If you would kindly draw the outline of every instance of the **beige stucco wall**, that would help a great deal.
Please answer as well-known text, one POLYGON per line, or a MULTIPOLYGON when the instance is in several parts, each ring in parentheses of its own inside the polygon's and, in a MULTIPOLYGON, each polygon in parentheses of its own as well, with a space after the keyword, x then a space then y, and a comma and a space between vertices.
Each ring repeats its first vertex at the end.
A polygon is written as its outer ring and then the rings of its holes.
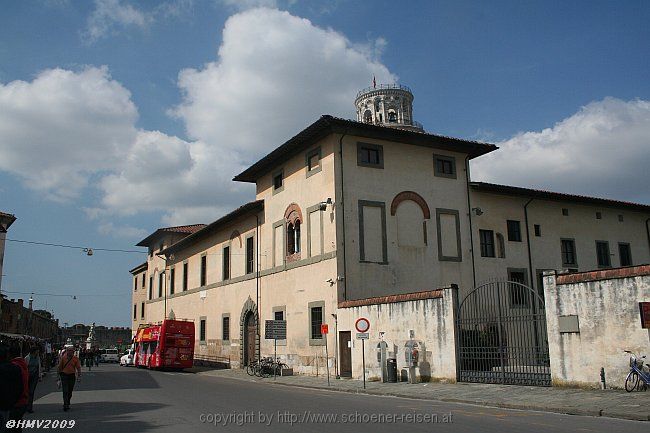
POLYGON ((629 371, 628 356, 622 350, 627 350, 646 355, 650 352, 650 330, 641 328, 638 303, 642 301, 650 302, 650 270, 646 270, 643 275, 633 277, 581 282, 570 284, 557 285, 557 276, 549 272, 544 278, 544 288, 546 299, 546 315, 552 380, 555 385, 575 385, 593 387, 600 387, 600 369, 604 367, 608 387, 623 387, 625 379, 629 371), (578 315, 579 333, 560 333, 559 316, 578 315))
MULTIPOLYGON (((596 251, 596 240, 608 241, 611 255, 611 263, 613 267, 620 266, 618 242, 630 243, 631 248, 633 264, 650 263, 650 251, 644 222, 650 215, 627 210, 572 203, 534 199, 528 207, 528 216, 534 278, 532 285, 536 290, 538 285, 538 273, 544 270, 562 270, 561 247, 560 238, 574 238, 576 247, 578 270, 583 271, 598 269, 596 251), (534 224, 541 225, 541 236, 536 238, 534 231, 534 224), (568 208, 569 216, 562 216, 562 208, 568 208), (596 219, 596 212, 601 212, 603 219, 596 219), (623 215, 624 221, 619 223, 618 215, 623 215)), ((473 236, 476 265, 477 284, 490 279, 506 279, 508 275, 508 268, 525 269, 528 274, 529 269, 524 212, 523 207, 529 198, 494 194, 471 190, 471 207, 480 207, 484 214, 473 217, 473 236), (505 258, 493 258, 481 257, 479 229, 493 230, 495 234, 500 233, 504 236, 505 250, 505 258), (521 221, 522 242, 508 241, 507 223, 508 219, 521 221)), ((531 283, 529 273, 526 282, 531 283)))
MULTIPOLYGON (((466 186, 465 155, 426 147, 346 135, 343 139, 343 191, 345 195, 346 291, 339 294, 340 299, 359 299, 396 293, 405 293, 433 289, 454 284, 465 286, 471 285, 471 269, 466 186), (391 215, 391 203, 398 194, 405 191, 417 192, 425 201, 430 211, 430 219, 425 220, 427 245, 401 247, 398 242, 397 217, 391 215), (387 256, 387 264, 360 263, 359 200, 378 202, 385 204, 387 256), (438 208, 458 211, 461 243, 461 261, 439 261, 436 212, 438 208), (383 146, 384 169, 357 166, 357 145, 359 141, 383 146), (433 154, 455 157, 457 175, 455 179, 434 176, 433 154)), ((410 201, 402 204, 407 205, 414 203, 410 201)), ((415 230, 422 230, 416 224, 415 230)))
POLYGON ((356 338, 355 321, 362 317, 370 321, 370 338, 365 341, 366 379, 375 380, 382 377, 382 367, 378 359, 378 346, 382 340, 379 333, 383 333, 383 341, 387 343, 387 358, 397 358, 398 378, 403 369, 409 370, 405 357, 405 345, 409 339, 409 331, 414 330, 414 339, 419 345, 419 362, 415 372, 418 381, 443 380, 452 382, 456 380, 456 360, 454 323, 455 319, 454 300, 456 288, 442 289, 442 297, 402 302, 384 303, 338 309, 338 331, 351 331, 352 341, 352 377, 359 379, 363 377, 362 346, 361 341, 356 338))

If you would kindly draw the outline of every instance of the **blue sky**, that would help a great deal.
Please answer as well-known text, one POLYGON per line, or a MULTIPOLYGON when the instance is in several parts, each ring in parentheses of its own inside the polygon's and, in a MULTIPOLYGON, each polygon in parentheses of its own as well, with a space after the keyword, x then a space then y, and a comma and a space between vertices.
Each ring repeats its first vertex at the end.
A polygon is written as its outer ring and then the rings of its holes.
MULTIPOLYGON (((158 2, 37 0, 5 3, 0 18, 0 209, 18 216, 8 238, 91 247, 136 250, 134 244, 159 226, 210 221, 253 197, 250 186, 230 183, 232 176, 324 113, 353 118, 355 93, 377 76, 378 82, 401 82, 415 93, 414 114, 429 132, 496 143, 503 149, 472 164, 474 179, 649 203, 650 127, 650 3, 643 1, 600 2, 498 1, 375 1, 171 0, 158 2)), ((145 254, 98 252, 90 258, 77 250, 7 243, 2 290, 78 296, 34 296, 36 307, 52 310, 61 321, 126 325, 130 324, 130 269, 145 259, 145 254)))

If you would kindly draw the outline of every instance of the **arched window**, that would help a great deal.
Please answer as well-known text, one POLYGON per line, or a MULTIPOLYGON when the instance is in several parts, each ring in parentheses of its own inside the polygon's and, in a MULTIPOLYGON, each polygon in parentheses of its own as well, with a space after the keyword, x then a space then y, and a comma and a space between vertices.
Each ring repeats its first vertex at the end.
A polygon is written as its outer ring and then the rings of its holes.
POLYGON ((299 207, 295 204, 290 205, 285 212, 286 228, 286 255, 292 259, 300 259, 299 254, 301 251, 301 236, 302 214, 299 207))
POLYGON ((397 122, 397 115, 395 111, 394 110, 390 110, 388 113, 388 121, 391 122, 397 122))
POLYGON ((366 123, 372 123, 372 113, 370 110, 366 110, 364 113, 363 121, 366 123))

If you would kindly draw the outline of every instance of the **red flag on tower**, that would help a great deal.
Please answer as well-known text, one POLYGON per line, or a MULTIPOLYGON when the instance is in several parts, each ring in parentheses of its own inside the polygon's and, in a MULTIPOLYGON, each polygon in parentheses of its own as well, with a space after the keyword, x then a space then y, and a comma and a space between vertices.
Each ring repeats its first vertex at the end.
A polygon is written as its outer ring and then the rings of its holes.
POLYGON ((373 88, 376 88, 376 80, 374 74, 373 77, 373 88))

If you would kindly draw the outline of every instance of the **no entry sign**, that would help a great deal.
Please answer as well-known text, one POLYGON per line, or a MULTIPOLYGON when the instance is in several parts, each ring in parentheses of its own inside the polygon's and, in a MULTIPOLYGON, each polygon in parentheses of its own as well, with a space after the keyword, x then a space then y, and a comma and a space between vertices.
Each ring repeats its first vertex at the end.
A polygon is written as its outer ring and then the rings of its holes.
POLYGON ((368 319, 364 318, 358 318, 355 323, 355 327, 358 332, 361 333, 365 333, 369 331, 370 327, 370 323, 368 319))

